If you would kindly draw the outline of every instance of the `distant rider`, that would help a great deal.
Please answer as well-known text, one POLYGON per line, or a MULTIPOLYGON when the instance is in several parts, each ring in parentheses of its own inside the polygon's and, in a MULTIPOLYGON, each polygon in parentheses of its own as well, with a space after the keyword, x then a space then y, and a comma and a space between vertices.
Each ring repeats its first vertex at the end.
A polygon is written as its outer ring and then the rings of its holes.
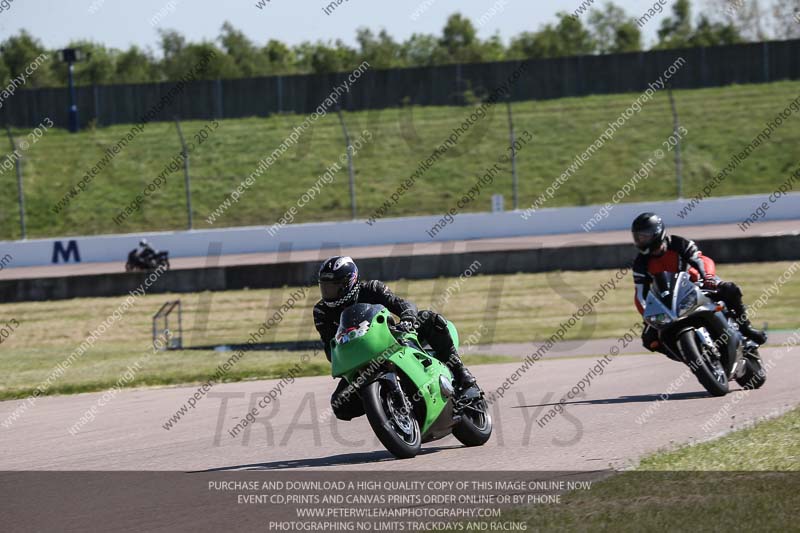
MULTIPOLYGON (((360 281, 356 263, 349 257, 335 256, 324 261, 319 271, 319 284, 322 298, 313 308, 314 322, 322 340, 327 358, 331 360, 330 342, 335 337, 339 324, 340 314, 346 308, 357 303, 380 304, 401 318, 397 329, 409 332, 417 329, 420 340, 425 339, 434 350, 437 358, 452 370, 457 388, 464 389, 475 384, 475 379, 463 364, 447 327, 448 322, 443 316, 431 311, 417 312, 417 308, 413 303, 398 297, 381 281, 360 281)), ((331 402, 335 416, 342 420, 350 420, 365 413, 357 394, 339 396, 349 385, 343 378, 332 395, 331 402)))
MULTIPOLYGON (((704 290, 713 291, 712 298, 723 301, 736 318, 741 333, 758 344, 763 346, 767 339, 765 332, 753 328, 746 313, 741 289, 735 283, 721 280, 716 275, 716 269, 714 261, 702 253, 694 242, 676 235, 667 235, 662 219, 654 213, 643 213, 634 220, 631 228, 634 242, 639 252, 634 262, 633 271, 635 290, 635 304, 641 315, 644 311, 645 303, 653 276, 660 273, 688 271, 693 282, 702 281, 704 290)), ((657 330, 646 324, 642 336, 643 345, 650 351, 662 351, 657 330)))
POLYGON ((158 252, 151 247, 146 239, 141 239, 137 248, 131 252, 131 257, 128 258, 133 260, 133 262, 144 268, 149 268, 151 260, 157 256, 158 252))

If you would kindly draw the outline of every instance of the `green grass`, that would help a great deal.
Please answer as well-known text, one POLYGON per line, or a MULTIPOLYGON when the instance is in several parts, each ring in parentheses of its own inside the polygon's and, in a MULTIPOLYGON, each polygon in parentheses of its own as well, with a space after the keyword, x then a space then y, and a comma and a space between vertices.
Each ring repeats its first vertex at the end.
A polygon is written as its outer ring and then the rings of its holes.
MULTIPOLYGON (((493 276, 474 276, 458 287, 456 279, 399 281, 388 284, 396 293, 416 302, 420 309, 428 308, 450 289, 451 297, 439 310, 457 325, 462 341, 486 328, 478 343, 529 342, 550 337, 569 316, 615 274, 612 270, 493 276)), ((277 308, 295 289, 285 288, 269 290, 250 290, 192 294, 144 296, 85 353, 48 392, 52 394, 100 390, 113 384, 125 369, 148 354, 151 332, 151 317, 166 299, 180 298, 183 304, 184 345, 198 347, 244 342, 268 315, 267 307, 277 308), (206 315, 208 328, 202 327, 206 315)), ((0 346, 0 400, 24 396, 48 376, 56 364, 66 359, 97 326, 117 309, 125 298, 109 297, 46 302, 0 303, 0 315, 6 320, 16 319, 20 326, 0 346)), ((148 359, 130 386, 188 383, 205 380, 228 355, 210 350, 188 350, 180 352, 161 352, 148 359)), ((633 307, 633 288, 630 274, 608 294, 592 314, 567 333, 566 339, 606 338, 623 334, 640 319, 633 307)), ((719 265, 720 276, 740 282, 748 302, 757 299, 761 292, 785 272, 790 262, 729 265, 719 265)), ((225 378, 231 380, 277 377, 296 362, 302 353, 276 352, 249 352, 225 378)), ((262 342, 318 339, 312 320, 311 308, 318 298, 315 287, 262 342)), ((757 322, 768 321, 772 329, 793 329, 799 327, 794 310, 800 297, 800 285, 788 282, 758 315, 757 322)), ((313 357, 302 375, 323 375, 330 371, 326 360, 320 356, 313 357)), ((502 362, 510 359, 473 357, 467 363, 502 362)))
MULTIPOLYGON (((181 149, 173 123, 152 123, 59 215, 50 209, 129 128, 121 124, 71 135, 62 130, 51 130, 24 154, 24 181, 29 237, 181 229, 185 227, 185 194, 181 170, 169 176, 167 185, 148 199, 142 210, 118 227, 111 220, 181 149)), ((675 92, 682 125, 690 132, 684 141, 684 196, 693 195, 781 110, 800 93, 800 81, 675 92)), ((359 152, 355 160, 359 216, 366 219, 472 110, 461 107, 431 107, 347 113, 345 117, 354 138, 366 127, 374 139, 359 152)), ((526 207, 639 95, 622 94, 514 104, 515 125, 519 138, 526 129, 535 139, 519 153, 520 205, 526 207)), ((226 120, 191 156, 195 227, 208 227, 205 217, 305 118, 294 114, 273 117, 226 120)), ((323 118, 264 175, 213 227, 274 223, 344 152, 341 128, 335 115, 323 118)), ((607 202, 673 130, 667 95, 659 93, 563 186, 548 206, 582 205, 607 202)), ((428 172, 388 215, 393 216, 442 213, 506 150, 508 137, 505 107, 499 105, 460 141, 460 145, 428 172)), ((796 165, 796 148, 800 142, 800 121, 793 116, 765 144, 713 193, 719 196, 772 191, 796 165)), ((347 219, 350 215, 347 170, 342 170, 318 198, 299 211, 296 222, 347 219)), ((676 195, 673 160, 667 156, 626 201, 670 199, 676 195)), ((0 196, 0 239, 18 238, 16 193, 0 196)), ((510 168, 467 210, 489 211, 491 193, 504 193, 510 204, 511 184, 510 168)), ((0 182, 6 191, 16 191, 14 170, 0 174, 0 182)), ((190 140, 205 122, 184 122, 183 131, 190 140)), ((27 130, 14 131, 19 141, 29 135, 27 130)))
POLYGON ((530 531, 603 531, 626 532, 658 531, 796 531, 800 496, 800 410, 795 410, 779 418, 762 422, 751 428, 735 432, 713 441, 653 455, 643 460, 637 470, 621 473, 594 484, 590 490, 565 494, 559 504, 520 509, 503 513, 503 520, 527 522, 530 531))
POLYGON ((677 470, 687 471, 800 471, 800 408, 777 418, 761 422, 752 427, 731 433, 722 438, 698 444, 682 447, 676 450, 654 455, 643 460, 638 470, 655 471, 677 470))
MULTIPOLYGON (((139 354, 124 350, 107 350, 100 356, 85 356, 69 375, 57 381, 47 390, 45 395, 73 394, 106 390, 114 386, 129 367, 136 368, 136 362, 142 362, 141 370, 137 371, 135 381, 121 385, 128 388, 139 387, 181 385, 205 382, 230 356, 232 352, 199 351, 161 352, 142 360, 150 352, 143 348, 139 354)), ((323 353, 268 351, 250 351, 223 377, 222 382, 234 382, 280 378, 287 375, 304 354, 311 358, 293 371, 294 377, 330 375, 330 366, 323 353)), ((26 350, 18 353, 21 362, 0 365, 1 371, 9 373, 0 387, 0 401, 27 397, 33 394, 37 386, 52 370, 57 361, 49 351, 26 350)), ((469 355, 464 357, 465 363, 472 366, 484 364, 510 362, 518 359, 500 356, 469 355)))

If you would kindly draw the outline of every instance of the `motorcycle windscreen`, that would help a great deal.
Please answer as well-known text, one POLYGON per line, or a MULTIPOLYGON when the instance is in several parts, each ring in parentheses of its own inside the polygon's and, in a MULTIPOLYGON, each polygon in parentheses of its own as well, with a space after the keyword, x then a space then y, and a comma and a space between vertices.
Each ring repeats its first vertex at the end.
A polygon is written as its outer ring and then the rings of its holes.
POLYGON ((336 339, 337 343, 341 344, 350 338, 357 338, 354 334, 364 330, 365 334, 365 324, 368 326, 376 315, 380 313, 384 306, 369 304, 355 304, 345 309, 340 316, 340 324, 336 334, 336 339))
POLYGON ((660 301, 666 305, 668 309, 671 309, 672 295, 677 283, 678 278, 678 274, 667 272, 661 272, 654 275, 653 286, 660 301))
POLYGON ((390 315, 382 305, 357 304, 343 311, 340 317, 340 326, 332 345, 332 375, 336 377, 349 373, 369 364, 374 360, 382 357, 387 357, 397 349, 399 345, 389 328, 387 322, 390 315))

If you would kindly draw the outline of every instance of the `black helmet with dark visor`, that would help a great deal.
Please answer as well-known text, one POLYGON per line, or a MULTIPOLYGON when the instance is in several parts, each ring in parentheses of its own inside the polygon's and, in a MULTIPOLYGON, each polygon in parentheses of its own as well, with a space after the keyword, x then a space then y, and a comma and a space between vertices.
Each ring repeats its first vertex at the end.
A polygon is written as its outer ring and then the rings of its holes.
POLYGON ((354 304, 358 297, 359 282, 358 269, 352 258, 344 256, 335 256, 325 261, 322 265, 319 272, 319 283, 321 296, 326 305, 333 307, 354 304))
POLYGON ((666 237, 665 227, 661 218, 657 215, 653 213, 643 213, 636 218, 633 223, 631 229, 635 246, 642 254, 648 254, 653 252, 660 248, 666 237))

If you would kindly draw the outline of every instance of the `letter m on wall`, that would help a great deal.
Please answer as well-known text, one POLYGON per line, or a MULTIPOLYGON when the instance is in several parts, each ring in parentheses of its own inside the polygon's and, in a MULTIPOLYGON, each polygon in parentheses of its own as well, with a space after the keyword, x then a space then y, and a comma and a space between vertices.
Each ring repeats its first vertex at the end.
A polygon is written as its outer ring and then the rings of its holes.
POLYGON ((69 262, 71 257, 74 257, 74 261, 78 263, 81 262, 80 254, 76 240, 69 240, 65 249, 62 241, 54 241, 53 253, 51 262, 54 264, 60 263, 59 259, 65 263, 69 262))

